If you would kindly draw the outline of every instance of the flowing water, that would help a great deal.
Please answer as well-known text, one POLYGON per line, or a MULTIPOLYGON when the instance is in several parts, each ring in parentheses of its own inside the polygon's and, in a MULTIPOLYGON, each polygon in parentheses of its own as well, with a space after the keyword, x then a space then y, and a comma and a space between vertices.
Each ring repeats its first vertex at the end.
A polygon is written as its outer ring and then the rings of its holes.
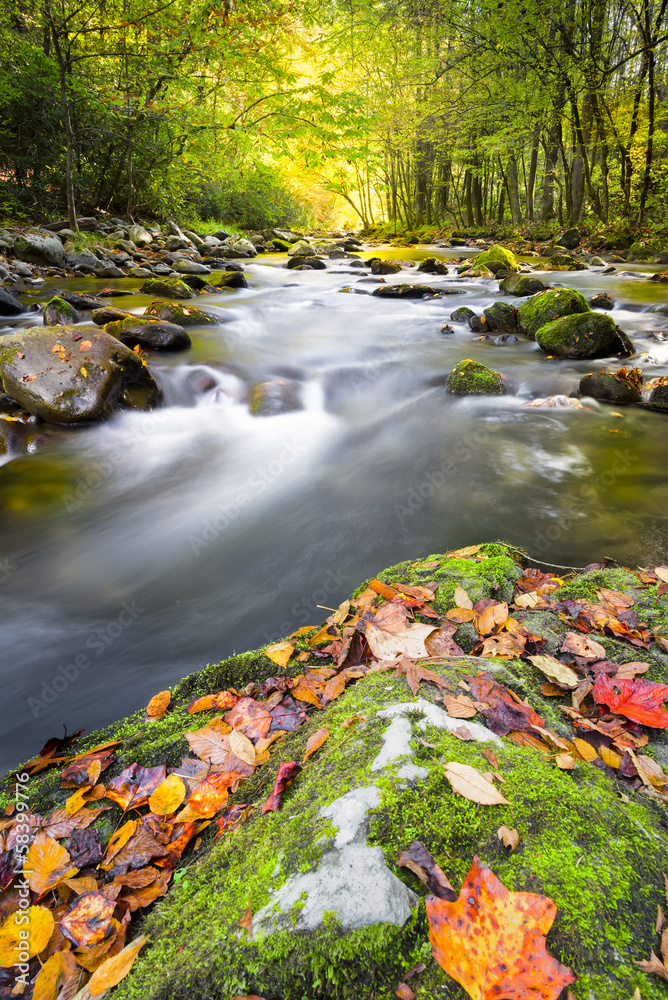
MULTIPOLYGON (((286 271, 285 257, 273 256, 246 265, 249 289, 198 298, 196 305, 220 316, 220 325, 191 331, 195 346, 185 354, 154 356, 149 364, 164 391, 164 405, 153 413, 125 412, 96 427, 39 431, 28 455, 9 456, 0 470, 0 599, 3 727, 0 767, 13 766, 66 726, 91 729, 129 713, 190 671, 320 621, 362 580, 391 564, 479 541, 503 539, 521 546, 540 561, 580 566, 606 555, 632 566, 668 558, 667 414, 588 403, 585 410, 523 409, 520 404, 533 396, 572 392, 582 373, 614 362, 551 361, 529 340, 503 346, 480 340, 461 322, 450 336, 439 331, 461 304, 479 311, 499 297, 498 282, 424 275, 409 269, 385 279, 448 286, 463 293, 432 300, 391 300, 340 292, 343 287, 374 289, 346 260, 328 262, 327 271, 286 271), (505 397, 448 397, 443 384, 452 365, 469 356, 508 375, 516 393, 505 397), (249 415, 248 387, 276 376, 300 381, 305 409, 270 418, 249 415)), ((652 268, 635 265, 633 278, 590 271, 546 275, 587 295, 606 290, 615 299, 614 319, 631 335, 648 378, 668 373, 668 346, 651 335, 668 329, 668 317, 647 312, 652 304, 668 302, 668 287, 647 281, 652 268)), ((150 299, 137 293, 119 304, 140 314, 150 299)), ((414 260, 434 253, 422 248, 380 254, 414 260)), ((71 278, 66 287, 95 292, 101 282, 71 278)), ((11 435, 27 434, 12 423, 11 435)), ((118 287, 137 288, 129 278, 118 287)))

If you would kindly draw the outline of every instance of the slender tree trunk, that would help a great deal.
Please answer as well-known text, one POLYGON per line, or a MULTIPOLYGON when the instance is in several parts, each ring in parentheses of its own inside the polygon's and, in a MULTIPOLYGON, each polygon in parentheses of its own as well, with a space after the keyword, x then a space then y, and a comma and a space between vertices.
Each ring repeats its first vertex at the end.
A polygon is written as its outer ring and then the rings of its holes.
POLYGON ((69 228, 74 231, 78 231, 78 226, 74 188, 74 155, 75 139, 72 126, 70 111, 70 105, 67 87, 67 62, 63 53, 57 31, 52 19, 50 17, 51 30, 53 45, 58 64, 59 73, 61 108, 66 140, 66 193, 69 228))
POLYGON ((643 221, 645 214, 647 196, 650 190, 653 153, 653 145, 655 126, 655 52, 651 48, 648 59, 648 132, 643 182, 640 196, 639 213, 639 222, 643 221))
POLYGON ((514 226, 519 226, 523 223, 520 200, 516 154, 513 150, 509 155, 508 162, 507 178, 508 182, 508 190, 512 221, 514 226))
POLYGON ((530 160, 529 172, 526 185, 526 212, 529 221, 534 221, 534 193, 538 162, 538 157, 540 142, 540 128, 536 127, 533 137, 530 160))

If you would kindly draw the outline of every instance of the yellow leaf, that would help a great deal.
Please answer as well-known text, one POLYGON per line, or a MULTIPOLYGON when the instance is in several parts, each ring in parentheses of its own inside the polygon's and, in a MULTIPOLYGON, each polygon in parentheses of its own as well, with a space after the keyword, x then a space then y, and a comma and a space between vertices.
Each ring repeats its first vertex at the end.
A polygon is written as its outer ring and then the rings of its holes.
POLYGON ((606 765, 612 768, 619 769, 622 761, 623 757, 611 748, 603 746, 599 747, 599 753, 601 758, 606 765))
POLYGON ((508 800, 498 791, 494 785, 472 766, 455 762, 449 762, 444 766, 444 771, 454 791, 471 801, 484 805, 510 804, 508 800))
POLYGON ((251 741, 240 732, 233 730, 229 736, 229 746, 232 753, 241 760, 250 765, 254 765, 256 758, 255 748, 251 741))
POLYGON ((55 1000, 63 981, 68 980, 74 973, 77 965, 73 954, 68 951, 59 951, 50 956, 40 970, 36 978, 32 1000, 55 1000))
POLYGON ((88 787, 78 790, 66 800, 64 808, 67 816, 73 816, 82 808, 87 800, 85 797, 89 791, 88 787))
POLYGON ((66 878, 70 878, 78 872, 78 868, 71 866, 71 860, 69 852, 55 840, 43 832, 39 832, 35 838, 27 853, 24 865, 24 874, 28 881, 32 891, 40 895, 49 889, 53 888, 66 878))
POLYGON ((148 935, 142 935, 116 955, 105 960, 94 973, 88 984, 88 989, 92 996, 96 996, 117 985, 129 972, 139 952, 148 939, 148 935))
POLYGON ((528 657, 531 663, 539 669, 549 680, 569 688, 576 688, 580 679, 574 671, 563 663, 550 655, 533 655, 528 657))
POLYGON ((31 958, 43 951, 48 943, 54 928, 54 919, 52 913, 44 906, 32 906, 27 910, 19 910, 9 916, 0 928, 0 968, 10 968, 24 960, 20 957, 26 954, 31 958), (28 929, 28 938, 27 942, 21 937, 21 933, 28 929), (27 913, 27 922, 22 915, 27 913), (25 921, 19 924, 19 920, 25 921))
POLYGON ((81 374, 85 377, 87 377, 87 371, 85 367, 81 365, 80 370, 81 374))
POLYGON ((284 668, 286 667, 291 655, 294 651, 294 645, 284 641, 267 647, 264 654, 273 662, 284 668))
POLYGON ((468 594, 461 586, 457 585, 454 592, 454 598, 456 606, 463 609, 473 609, 473 604, 468 594))
POLYGON ((579 738, 574 738, 573 742, 580 756, 586 761, 592 761, 596 759, 598 755, 595 749, 587 742, 579 738))
POLYGON ((555 762, 560 769, 567 770, 573 770, 575 766, 575 759, 570 753, 560 753, 555 756, 555 762))
POLYGON ((149 807, 154 814, 164 816, 172 814, 178 809, 185 799, 186 789, 182 779, 175 774, 171 774, 157 787, 148 800, 149 807))
POLYGON ((104 862, 98 866, 104 870, 108 870, 112 865, 112 859, 125 845, 130 839, 134 833, 137 826, 137 820, 129 820, 123 826, 119 828, 111 838, 107 847, 107 851, 104 862))

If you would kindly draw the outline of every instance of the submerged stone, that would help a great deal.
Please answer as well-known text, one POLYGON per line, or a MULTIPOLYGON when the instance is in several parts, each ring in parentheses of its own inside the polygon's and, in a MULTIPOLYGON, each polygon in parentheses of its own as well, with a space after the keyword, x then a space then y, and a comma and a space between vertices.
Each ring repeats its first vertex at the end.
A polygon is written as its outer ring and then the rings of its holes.
POLYGON ((283 379, 272 379, 259 384, 252 391, 250 402, 250 412, 255 416, 272 416, 303 409, 301 398, 301 384, 293 380, 283 379))
POLYGON ((583 376, 579 384, 579 391, 582 396, 588 396, 603 401, 618 404, 633 404, 641 402, 642 396, 637 386, 626 380, 617 378, 614 373, 594 372, 583 376))

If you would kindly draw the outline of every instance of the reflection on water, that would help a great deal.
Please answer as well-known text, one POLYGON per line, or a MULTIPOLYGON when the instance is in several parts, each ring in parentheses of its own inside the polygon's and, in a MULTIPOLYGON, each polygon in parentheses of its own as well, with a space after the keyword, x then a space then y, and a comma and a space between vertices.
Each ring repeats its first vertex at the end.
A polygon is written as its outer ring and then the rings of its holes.
MULTIPOLYGON (((166 406, 153 413, 124 413, 97 427, 48 431, 34 454, 9 460, 0 471, 0 507, 4 524, 0 557, 0 611, 2 618, 4 737, 0 765, 11 765, 35 750, 61 726, 93 728, 143 705, 152 694, 194 669, 323 619, 319 605, 334 606, 363 578, 394 562, 485 539, 505 539, 552 563, 581 565, 607 554, 631 565, 667 558, 668 536, 664 438, 668 416, 596 405, 577 411, 520 409, 529 396, 573 391, 582 373, 607 364, 549 360, 529 341, 497 347, 456 322, 453 336, 439 333, 454 308, 465 304, 479 312, 498 297, 497 282, 476 283, 406 271, 387 280, 446 284, 463 293, 432 301, 392 301, 339 292, 346 285, 371 290, 344 261, 332 262, 326 272, 286 272, 279 257, 246 267, 251 287, 226 296, 204 297, 197 304, 221 315, 221 325, 193 331, 193 349, 184 355, 157 358, 150 364, 163 389, 166 406), (504 398, 454 399, 445 395, 444 380, 453 364, 468 356, 507 374, 517 394, 504 398), (249 388, 275 376, 300 381, 305 409, 275 417, 255 418, 248 413, 249 388)), ((551 275, 588 295, 607 290, 615 300, 614 318, 634 337, 641 363, 652 376, 668 373, 668 348, 650 335, 668 329, 668 317, 643 311, 668 299, 668 288, 647 281, 647 267, 639 278, 604 276, 592 271, 551 275)), ((149 299, 138 294, 123 304, 140 313, 149 299)), ((70 286, 92 290, 96 283, 79 279, 70 286)), ((426 252, 400 250, 401 257, 416 259, 426 252)))

